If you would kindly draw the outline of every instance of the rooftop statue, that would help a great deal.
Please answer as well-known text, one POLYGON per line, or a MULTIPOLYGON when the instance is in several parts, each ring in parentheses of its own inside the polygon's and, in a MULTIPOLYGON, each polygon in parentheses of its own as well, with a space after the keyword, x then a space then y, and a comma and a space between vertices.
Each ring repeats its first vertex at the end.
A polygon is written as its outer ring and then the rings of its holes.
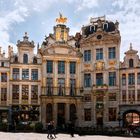
POLYGON ((67 18, 62 16, 61 12, 60 14, 59 12, 59 18, 56 18, 56 22, 59 24, 63 24, 67 22, 67 18))

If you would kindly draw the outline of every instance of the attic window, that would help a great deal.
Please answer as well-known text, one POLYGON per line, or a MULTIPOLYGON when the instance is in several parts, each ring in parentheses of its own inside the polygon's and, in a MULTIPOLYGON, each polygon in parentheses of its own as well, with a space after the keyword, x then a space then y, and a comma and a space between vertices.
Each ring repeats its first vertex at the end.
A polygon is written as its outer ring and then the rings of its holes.
POLYGON ((34 57, 33 62, 33 64, 37 64, 37 59, 38 58, 34 57))
POLYGON ((130 59, 129 62, 129 66, 130 68, 134 67, 133 59, 130 59))

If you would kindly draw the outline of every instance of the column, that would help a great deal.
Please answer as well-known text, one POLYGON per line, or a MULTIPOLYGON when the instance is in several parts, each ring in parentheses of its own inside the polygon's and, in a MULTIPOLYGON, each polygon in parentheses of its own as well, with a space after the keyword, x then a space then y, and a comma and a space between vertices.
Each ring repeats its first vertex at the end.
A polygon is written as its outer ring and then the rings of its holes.
POLYGON ((65 119, 66 123, 65 121, 66 124, 69 120, 70 105, 67 103, 66 104, 65 111, 65 119))
POLYGON ((70 72, 69 68, 70 70, 69 66, 70 68, 69 63, 70 65, 69 60, 67 60, 66 63, 66 69, 65 67, 66 73, 65 71, 66 75, 65 78, 66 76, 65 83, 66 81, 65 85, 66 89, 66 93, 64 94, 69 95, 70 87, 70 72))
POLYGON ((128 104, 128 73, 126 73, 126 101, 128 104))
POLYGON ((19 88, 19 104, 22 104, 22 85, 20 83, 19 88))
POLYGON ((8 71, 7 73, 7 103, 5 104, 9 105, 9 96, 10 98, 9 89, 9 81, 10 75, 8 71))
POLYGON ((28 100, 28 104, 32 105, 30 104, 32 104, 31 101, 31 85, 29 85, 29 91, 28 100))
POLYGON ((44 101, 42 99, 41 110, 41 121, 42 123, 44 128, 46 128, 46 105, 44 101))
POLYGON ((19 79, 22 80, 22 68, 19 69, 20 74, 18 75, 20 75, 19 79))
POLYGON ((57 103, 54 103, 53 106, 53 119, 56 127, 57 123, 57 103))
POLYGON ((78 117, 76 124, 76 126, 80 126, 78 127, 82 126, 82 121, 84 118, 84 116, 82 106, 80 99, 78 102, 77 100, 77 105, 76 109, 77 113, 76 111, 77 115, 77 119, 78 117))
POLYGON ((54 66, 53 64, 54 68, 54 73, 53 86, 54 87, 53 92, 54 95, 58 95, 57 88, 58 90, 58 83, 57 85, 58 81, 58 61, 56 60, 54 60, 54 66))
POLYGON ((31 80, 31 71, 32 69, 30 67, 29 72, 29 80, 31 80))
POLYGON ((84 80, 81 80, 81 76, 84 74, 81 74, 81 73, 80 69, 81 71, 80 66, 80 61, 79 59, 76 63, 76 88, 77 92, 76 90, 76 95, 80 95, 80 87, 82 87, 81 84, 83 83, 79 82, 84 80))
POLYGON ((43 58, 42 71, 42 94, 46 95, 46 58, 43 58))

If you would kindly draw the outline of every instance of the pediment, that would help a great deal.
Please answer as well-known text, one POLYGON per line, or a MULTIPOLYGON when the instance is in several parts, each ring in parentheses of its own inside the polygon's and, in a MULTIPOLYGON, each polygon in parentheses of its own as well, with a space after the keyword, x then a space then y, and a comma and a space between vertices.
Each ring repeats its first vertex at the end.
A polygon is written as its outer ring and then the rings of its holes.
POLYGON ((97 32, 88 36, 88 37, 83 38, 81 42, 83 44, 91 42, 91 43, 94 42, 98 42, 110 40, 116 40, 116 38, 119 42, 120 36, 120 35, 114 32, 115 33, 111 32, 113 33, 102 32, 104 31, 100 31, 98 32, 97 32))
POLYGON ((73 56, 78 56, 78 54, 79 52, 74 48, 73 47, 66 44, 67 45, 61 45, 60 43, 60 45, 53 43, 55 44, 53 44, 49 46, 43 51, 43 55, 58 55, 73 56))

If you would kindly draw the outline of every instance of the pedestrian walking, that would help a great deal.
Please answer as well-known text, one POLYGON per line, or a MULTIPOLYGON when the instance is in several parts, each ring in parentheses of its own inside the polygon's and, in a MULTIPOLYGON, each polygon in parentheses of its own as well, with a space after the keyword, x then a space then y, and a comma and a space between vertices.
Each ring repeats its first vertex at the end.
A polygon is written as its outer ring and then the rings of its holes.
POLYGON ((70 121, 68 129, 71 136, 72 137, 74 137, 74 123, 70 121))
POLYGON ((52 122, 52 133, 54 137, 55 139, 56 137, 56 128, 53 120, 52 122))
POLYGON ((49 139, 53 139, 52 134, 52 126, 51 121, 50 124, 49 122, 47 127, 48 133, 47 138, 49 139))

